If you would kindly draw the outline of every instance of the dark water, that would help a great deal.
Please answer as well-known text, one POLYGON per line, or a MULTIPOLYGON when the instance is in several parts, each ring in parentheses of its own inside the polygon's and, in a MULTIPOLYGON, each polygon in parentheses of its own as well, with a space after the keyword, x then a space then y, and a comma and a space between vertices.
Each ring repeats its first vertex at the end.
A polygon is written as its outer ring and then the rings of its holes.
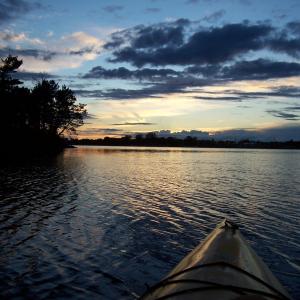
POLYGON ((240 224, 243 232, 254 248, 294 297, 300 300, 300 151, 278 150, 162 149, 81 147, 77 149, 68 149, 56 159, 1 168, 0 207, 0 299, 133 299, 132 293, 141 294, 145 289, 145 284, 153 284, 169 271, 185 255, 200 242, 223 217, 228 217, 240 224))

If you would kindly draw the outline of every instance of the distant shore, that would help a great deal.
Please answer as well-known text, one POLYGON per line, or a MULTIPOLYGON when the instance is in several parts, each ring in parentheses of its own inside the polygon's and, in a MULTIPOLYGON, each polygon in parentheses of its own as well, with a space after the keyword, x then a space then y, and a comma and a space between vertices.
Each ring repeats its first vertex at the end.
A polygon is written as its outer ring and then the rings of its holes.
POLYGON ((177 147, 212 148, 234 148, 257 149, 300 149, 300 141, 287 141, 283 142, 275 141, 268 142, 244 140, 240 141, 226 141, 204 140, 198 140, 194 138, 181 139, 169 138, 142 138, 136 139, 127 137, 119 138, 112 138, 106 137, 103 139, 86 139, 74 140, 70 141, 70 144, 76 146, 76 145, 97 146, 125 146, 148 147, 177 147))

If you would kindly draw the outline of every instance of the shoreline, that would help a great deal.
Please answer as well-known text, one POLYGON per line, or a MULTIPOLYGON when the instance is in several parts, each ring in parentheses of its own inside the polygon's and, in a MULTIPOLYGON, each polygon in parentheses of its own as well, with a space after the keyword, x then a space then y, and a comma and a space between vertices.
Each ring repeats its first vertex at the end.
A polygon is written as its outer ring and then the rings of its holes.
POLYGON ((77 148, 77 146, 97 146, 102 147, 100 146, 107 147, 137 147, 137 148, 141 147, 149 148, 153 147, 162 148, 192 148, 199 149, 203 148, 224 149, 268 149, 273 150, 271 149, 278 150, 300 150, 300 145, 291 146, 283 145, 278 146, 270 145, 255 145, 247 146, 243 145, 227 146, 223 145, 217 146, 212 145, 204 146, 172 145, 150 145, 122 144, 99 144, 78 143, 74 144, 70 144, 72 145, 69 147, 64 147, 66 148, 77 148))

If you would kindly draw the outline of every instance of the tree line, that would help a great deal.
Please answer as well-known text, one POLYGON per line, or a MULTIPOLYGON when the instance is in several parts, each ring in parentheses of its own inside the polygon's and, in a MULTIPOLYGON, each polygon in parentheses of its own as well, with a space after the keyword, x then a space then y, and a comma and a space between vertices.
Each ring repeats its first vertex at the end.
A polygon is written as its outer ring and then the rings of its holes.
POLYGON ((0 88, 1 110, 2 114, 0 120, 0 124, 2 132, 2 139, 6 144, 5 148, 10 150, 17 146, 23 145, 24 150, 42 149, 44 152, 48 149, 57 149, 63 147, 63 134, 76 133, 76 128, 82 125, 86 112, 85 105, 76 102, 76 98, 72 90, 64 85, 61 86, 53 80, 47 80, 43 79, 39 81, 31 88, 24 86, 20 80, 16 79, 13 75, 23 63, 18 57, 9 56, 0 60, 0 88))
POLYGON ((292 141, 281 142, 275 141, 271 142, 253 141, 246 139, 238 141, 224 140, 204 139, 200 140, 195 137, 189 136, 183 139, 172 137, 161 137, 157 136, 155 132, 150 132, 146 134, 138 134, 134 136, 127 135, 123 137, 119 138, 108 137, 97 139, 74 139, 70 142, 74 145, 83 145, 106 146, 132 146, 155 147, 192 147, 215 148, 253 148, 276 149, 300 149, 300 141, 292 141))

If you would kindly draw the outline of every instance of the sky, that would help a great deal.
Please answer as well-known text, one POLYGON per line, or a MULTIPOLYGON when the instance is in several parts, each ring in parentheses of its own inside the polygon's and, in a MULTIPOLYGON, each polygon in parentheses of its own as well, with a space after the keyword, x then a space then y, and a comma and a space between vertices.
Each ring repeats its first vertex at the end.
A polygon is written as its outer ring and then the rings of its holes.
POLYGON ((87 105, 88 117, 78 131, 78 138, 100 138, 106 136, 120 137, 126 135, 156 131, 158 135, 184 137, 189 135, 201 138, 211 137, 222 139, 300 140, 300 0, 231 0, 172 0, 118 1, 92 0, 80 1, 62 0, 58 1, 0 0, 0 56, 16 55, 24 61, 18 75, 27 86, 43 78, 53 79, 72 88, 79 102, 87 105))

